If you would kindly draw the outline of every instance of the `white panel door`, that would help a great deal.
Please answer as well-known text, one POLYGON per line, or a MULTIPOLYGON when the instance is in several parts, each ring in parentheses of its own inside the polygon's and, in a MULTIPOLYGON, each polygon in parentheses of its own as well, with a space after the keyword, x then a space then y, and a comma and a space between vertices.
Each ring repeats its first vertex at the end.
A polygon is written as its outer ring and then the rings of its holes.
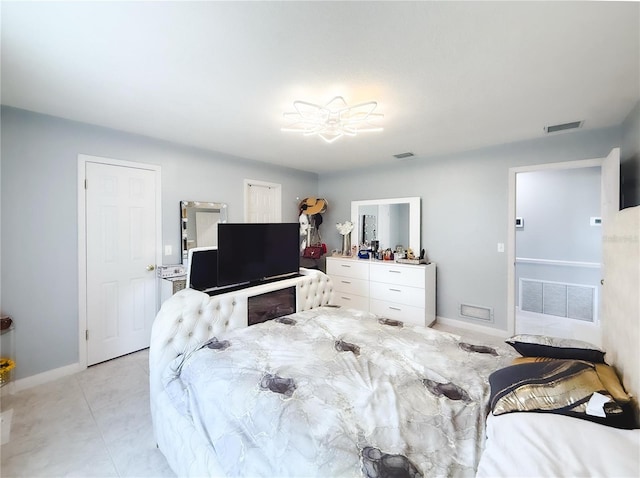
POLYGON ((278 184, 265 183, 257 181, 245 181, 245 222, 254 223, 264 223, 281 222, 281 186, 278 184))
POLYGON ((156 313, 157 285, 155 269, 156 245, 156 186, 155 171, 109 164, 86 162, 86 216, 87 344, 87 364, 91 365, 149 347, 151 326, 156 313))

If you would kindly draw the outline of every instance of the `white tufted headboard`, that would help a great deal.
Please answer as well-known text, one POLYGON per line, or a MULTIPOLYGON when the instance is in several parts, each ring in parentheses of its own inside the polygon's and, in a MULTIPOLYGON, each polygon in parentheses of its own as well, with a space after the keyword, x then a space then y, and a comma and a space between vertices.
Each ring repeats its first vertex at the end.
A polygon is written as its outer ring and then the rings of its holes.
POLYGON ((247 326, 247 306, 249 297, 291 286, 296 286, 296 311, 302 311, 329 304, 333 298, 333 288, 330 277, 320 271, 300 268, 301 276, 276 282, 243 289, 210 297, 208 294, 192 289, 183 289, 164 302, 152 326, 149 356, 151 402, 154 403, 154 396, 162 390, 161 375, 167 364, 177 357, 201 343, 225 331, 247 326))

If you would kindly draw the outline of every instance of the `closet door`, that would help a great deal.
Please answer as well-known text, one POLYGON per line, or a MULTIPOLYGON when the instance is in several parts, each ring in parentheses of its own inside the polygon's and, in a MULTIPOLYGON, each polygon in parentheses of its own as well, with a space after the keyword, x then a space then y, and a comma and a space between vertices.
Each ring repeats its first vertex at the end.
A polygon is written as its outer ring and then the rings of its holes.
POLYGON ((156 313, 157 297, 157 283, 155 270, 157 237, 159 226, 156 222, 156 171, 103 163, 86 162, 86 268, 87 366, 149 347, 151 326, 156 313))
POLYGON ((251 180, 245 180, 245 222, 250 223, 268 223, 281 222, 281 185, 277 184, 251 180))

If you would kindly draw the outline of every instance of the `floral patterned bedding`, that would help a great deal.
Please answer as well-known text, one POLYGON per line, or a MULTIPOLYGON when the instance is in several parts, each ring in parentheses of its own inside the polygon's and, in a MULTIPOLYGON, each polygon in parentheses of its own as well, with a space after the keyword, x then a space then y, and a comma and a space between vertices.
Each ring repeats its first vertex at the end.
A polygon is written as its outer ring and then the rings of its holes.
POLYGON ((509 364, 515 354, 507 345, 496 348, 462 342, 458 336, 418 326, 406 326, 400 322, 349 309, 324 307, 291 315, 215 337, 172 362, 164 373, 163 382, 178 411, 191 419, 196 427, 210 442, 222 467, 228 476, 344 476, 363 477, 404 476, 474 476, 484 442, 484 427, 489 394, 488 377, 491 372, 509 364))

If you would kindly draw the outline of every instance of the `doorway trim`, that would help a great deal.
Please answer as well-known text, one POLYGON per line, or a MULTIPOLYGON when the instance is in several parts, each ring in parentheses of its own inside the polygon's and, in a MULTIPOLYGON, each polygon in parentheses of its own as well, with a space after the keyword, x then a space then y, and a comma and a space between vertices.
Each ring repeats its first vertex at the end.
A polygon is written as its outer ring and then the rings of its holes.
POLYGON ((116 166, 150 170, 155 172, 156 201, 156 251, 155 258, 156 264, 162 264, 162 221, 161 166, 147 163, 142 163, 95 156, 79 154, 78 159, 77 181, 78 227, 78 343, 78 362, 80 370, 87 369, 88 359, 86 334, 87 326, 87 287, 86 254, 87 250, 86 237, 86 190, 85 186, 86 174, 86 164, 90 162, 116 166))
POLYGON ((515 335, 515 281, 516 253, 515 249, 516 235, 516 229, 515 225, 516 215, 516 177, 518 173, 531 172, 549 170, 563 170, 596 167, 602 167, 606 158, 590 159, 541 164, 526 166, 509 168, 508 188, 507 255, 507 328, 509 335, 515 335))

